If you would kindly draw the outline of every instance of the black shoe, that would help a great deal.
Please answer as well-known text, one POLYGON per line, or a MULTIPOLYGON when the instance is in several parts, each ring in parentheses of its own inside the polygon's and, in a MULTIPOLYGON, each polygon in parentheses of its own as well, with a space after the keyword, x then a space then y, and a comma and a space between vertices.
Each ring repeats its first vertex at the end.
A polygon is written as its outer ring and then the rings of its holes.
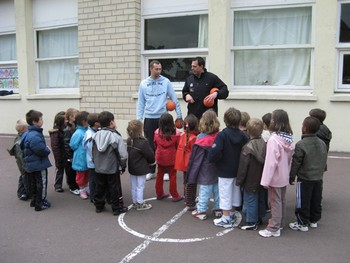
POLYGON ((35 207, 35 200, 31 200, 30 205, 30 207, 35 207))
POLYGON ((113 213, 114 216, 117 216, 128 211, 128 208, 124 206, 122 207, 116 209, 118 210, 114 210, 113 213))
POLYGON ((257 230, 258 228, 258 224, 247 223, 247 225, 239 227, 241 228, 239 229, 246 230, 257 230))
POLYGON ((22 194, 19 198, 19 200, 26 201, 28 200, 28 198, 26 194, 22 194))
POLYGON ((96 213, 101 213, 104 209, 104 207, 96 207, 95 209, 96 213))
POLYGON ((61 188, 55 188, 55 191, 61 193, 65 191, 61 188))

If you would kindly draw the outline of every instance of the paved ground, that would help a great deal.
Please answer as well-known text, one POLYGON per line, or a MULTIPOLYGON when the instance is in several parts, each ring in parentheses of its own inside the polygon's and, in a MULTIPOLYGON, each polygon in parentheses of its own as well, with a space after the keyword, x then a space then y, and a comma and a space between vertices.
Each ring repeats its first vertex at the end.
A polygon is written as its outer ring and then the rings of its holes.
MULTIPOLYGON (((132 209, 122 217, 113 216, 110 209, 100 214, 96 214, 91 203, 74 196, 67 191, 60 193, 53 192, 54 168, 49 169, 49 185, 48 198, 52 204, 52 208, 41 212, 36 212, 29 206, 29 202, 19 201, 16 196, 18 173, 14 159, 7 154, 6 150, 13 141, 12 137, 0 136, 0 263, 21 263, 92 262, 202 262, 350 262, 350 252, 349 248, 350 238, 350 196, 349 192, 350 182, 350 154, 331 154, 328 163, 329 170, 324 177, 324 189, 323 216, 318 229, 311 229, 308 233, 296 232, 286 228, 282 232, 281 237, 265 239, 259 236, 257 231, 244 231, 237 229, 226 232, 214 226, 211 219, 200 221, 191 217, 190 213, 185 211, 183 203, 172 203, 170 199, 161 201, 150 200, 153 206, 151 210, 139 212, 132 209)), ((294 208, 295 190, 292 186, 288 188, 288 222, 294 221, 293 212, 294 208)), ((125 202, 131 204, 128 175, 124 174, 122 179, 125 202)), ((154 181, 146 182, 145 198, 154 198, 154 181)), ((179 189, 182 181, 180 172, 178 177, 179 189)))

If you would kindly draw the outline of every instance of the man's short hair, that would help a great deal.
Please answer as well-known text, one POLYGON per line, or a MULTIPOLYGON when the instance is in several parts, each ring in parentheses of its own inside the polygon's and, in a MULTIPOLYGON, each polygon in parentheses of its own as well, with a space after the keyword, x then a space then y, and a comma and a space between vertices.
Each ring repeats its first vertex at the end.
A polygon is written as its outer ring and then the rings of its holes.
POLYGON ((204 69, 205 67, 205 62, 204 58, 200 57, 197 57, 195 58, 191 61, 197 61, 197 62, 199 66, 203 66, 204 69))
POLYGON ((149 65, 149 67, 150 69, 154 67, 154 64, 160 65, 158 64, 162 65, 161 64, 158 60, 152 60, 149 65))

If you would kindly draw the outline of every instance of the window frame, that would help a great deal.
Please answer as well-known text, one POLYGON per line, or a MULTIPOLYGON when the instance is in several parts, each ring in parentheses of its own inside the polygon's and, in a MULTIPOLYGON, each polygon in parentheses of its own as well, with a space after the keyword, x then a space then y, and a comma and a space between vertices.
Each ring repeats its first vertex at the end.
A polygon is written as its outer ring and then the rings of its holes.
POLYGON ((344 55, 350 55, 350 42, 346 43, 342 42, 339 41, 340 35, 341 12, 342 5, 345 4, 349 4, 350 6, 350 0, 339 0, 338 3, 337 25, 337 37, 336 46, 337 58, 336 79, 335 92, 338 93, 350 93, 350 84, 344 84, 342 83, 343 73, 343 59, 344 55))
MULTIPOLYGON (((74 59, 78 59, 78 64, 77 71, 78 69, 78 74, 80 74, 79 69, 80 64, 79 63, 79 46, 78 48, 79 42, 78 44, 79 40, 77 37, 77 43, 78 51, 77 55, 73 56, 72 55, 68 56, 49 58, 39 58, 38 55, 38 36, 39 32, 43 31, 52 30, 71 27, 76 27, 77 29, 77 34, 78 32, 78 25, 74 23, 75 24, 68 24, 59 26, 47 27, 39 27, 34 29, 34 40, 35 50, 34 54, 35 58, 34 57, 36 76, 36 93, 39 94, 63 93, 79 93, 80 89, 80 85, 79 84, 77 88, 41 88, 40 85, 40 73, 39 66, 40 62, 51 61, 65 60, 74 59)), ((78 77, 78 82, 79 80, 79 75, 78 77)))
MULTIPOLYGON (((16 68, 18 73, 18 66, 17 47, 16 47, 16 55, 17 59, 15 60, 0 61, 0 68, 16 68)), ((16 45, 17 46, 16 31, 12 31, 10 32, 0 32, 0 35, 4 36, 5 35, 14 35, 15 37, 16 45)), ((20 86, 17 88, 10 88, 6 89, 4 88, 0 88, 0 90, 7 90, 15 92, 13 93, 18 93, 19 91, 20 86)), ((17 76, 18 85, 20 84, 19 81, 19 77, 17 76)))
MULTIPOLYGON (((145 20, 150 19, 154 19, 172 17, 179 17, 193 15, 208 15, 208 12, 198 11, 199 12, 174 13, 170 14, 148 15, 142 16, 141 21, 141 78, 144 79, 149 76, 149 68, 148 61, 153 60, 175 58, 194 58, 198 56, 204 57, 206 60, 206 66, 208 66, 208 48, 187 48, 169 49, 149 50, 145 50, 144 43, 145 45, 145 20)), ((181 82, 172 82, 175 91, 181 91, 184 85, 185 81, 181 82)))
POLYGON ((230 43, 231 49, 231 79, 232 87, 229 91, 236 92, 276 92, 274 91, 282 92, 305 93, 312 93, 314 85, 314 60, 315 38, 315 5, 311 2, 303 4, 298 4, 284 5, 280 4, 274 5, 257 6, 257 7, 252 6, 231 8, 231 26, 232 26, 230 43), (280 9, 297 8, 300 7, 311 7, 311 21, 310 44, 281 45, 277 45, 243 46, 234 46, 234 18, 235 12, 240 11, 267 10, 280 9), (234 71, 235 55, 235 51, 248 50, 286 50, 289 49, 310 49, 310 74, 309 85, 304 86, 288 85, 281 86, 261 85, 235 85, 235 75, 234 71))

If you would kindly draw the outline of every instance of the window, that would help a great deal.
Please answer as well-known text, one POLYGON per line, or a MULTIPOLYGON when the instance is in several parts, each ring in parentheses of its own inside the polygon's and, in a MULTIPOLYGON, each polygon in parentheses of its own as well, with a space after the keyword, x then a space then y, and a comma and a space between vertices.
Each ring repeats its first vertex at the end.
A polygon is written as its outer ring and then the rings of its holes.
POLYGON ((36 59, 39 78, 39 91, 52 91, 66 91, 70 89, 77 89, 79 86, 79 73, 78 50, 78 39, 77 27, 67 27, 63 28, 60 28, 37 31, 37 59, 36 59))
POLYGON ((267 9, 234 11, 233 58, 234 56, 234 84, 236 89, 246 90, 250 89, 257 90, 305 90, 310 89, 310 79, 312 48, 311 44, 312 18, 312 8, 310 7, 298 7, 267 9))
POLYGON ((15 34, 4 34, 0 36, 0 90, 4 89, 9 90, 16 90, 19 88, 18 77, 17 61, 16 48, 16 38, 15 34))
POLYGON ((152 18, 144 19, 144 44, 142 53, 143 57, 144 67, 143 73, 145 78, 149 73, 148 65, 150 61, 155 59, 161 62, 163 70, 162 75, 170 79, 176 89, 181 89, 186 78, 190 73, 192 57, 201 56, 206 57, 208 50, 208 15, 203 15, 193 15, 173 17, 152 18))
POLYGON ((338 56, 339 60, 338 69, 338 85, 337 91, 341 91, 348 92, 350 91, 350 2, 348 3, 344 3, 340 5, 340 19, 339 28, 338 51, 338 56))

